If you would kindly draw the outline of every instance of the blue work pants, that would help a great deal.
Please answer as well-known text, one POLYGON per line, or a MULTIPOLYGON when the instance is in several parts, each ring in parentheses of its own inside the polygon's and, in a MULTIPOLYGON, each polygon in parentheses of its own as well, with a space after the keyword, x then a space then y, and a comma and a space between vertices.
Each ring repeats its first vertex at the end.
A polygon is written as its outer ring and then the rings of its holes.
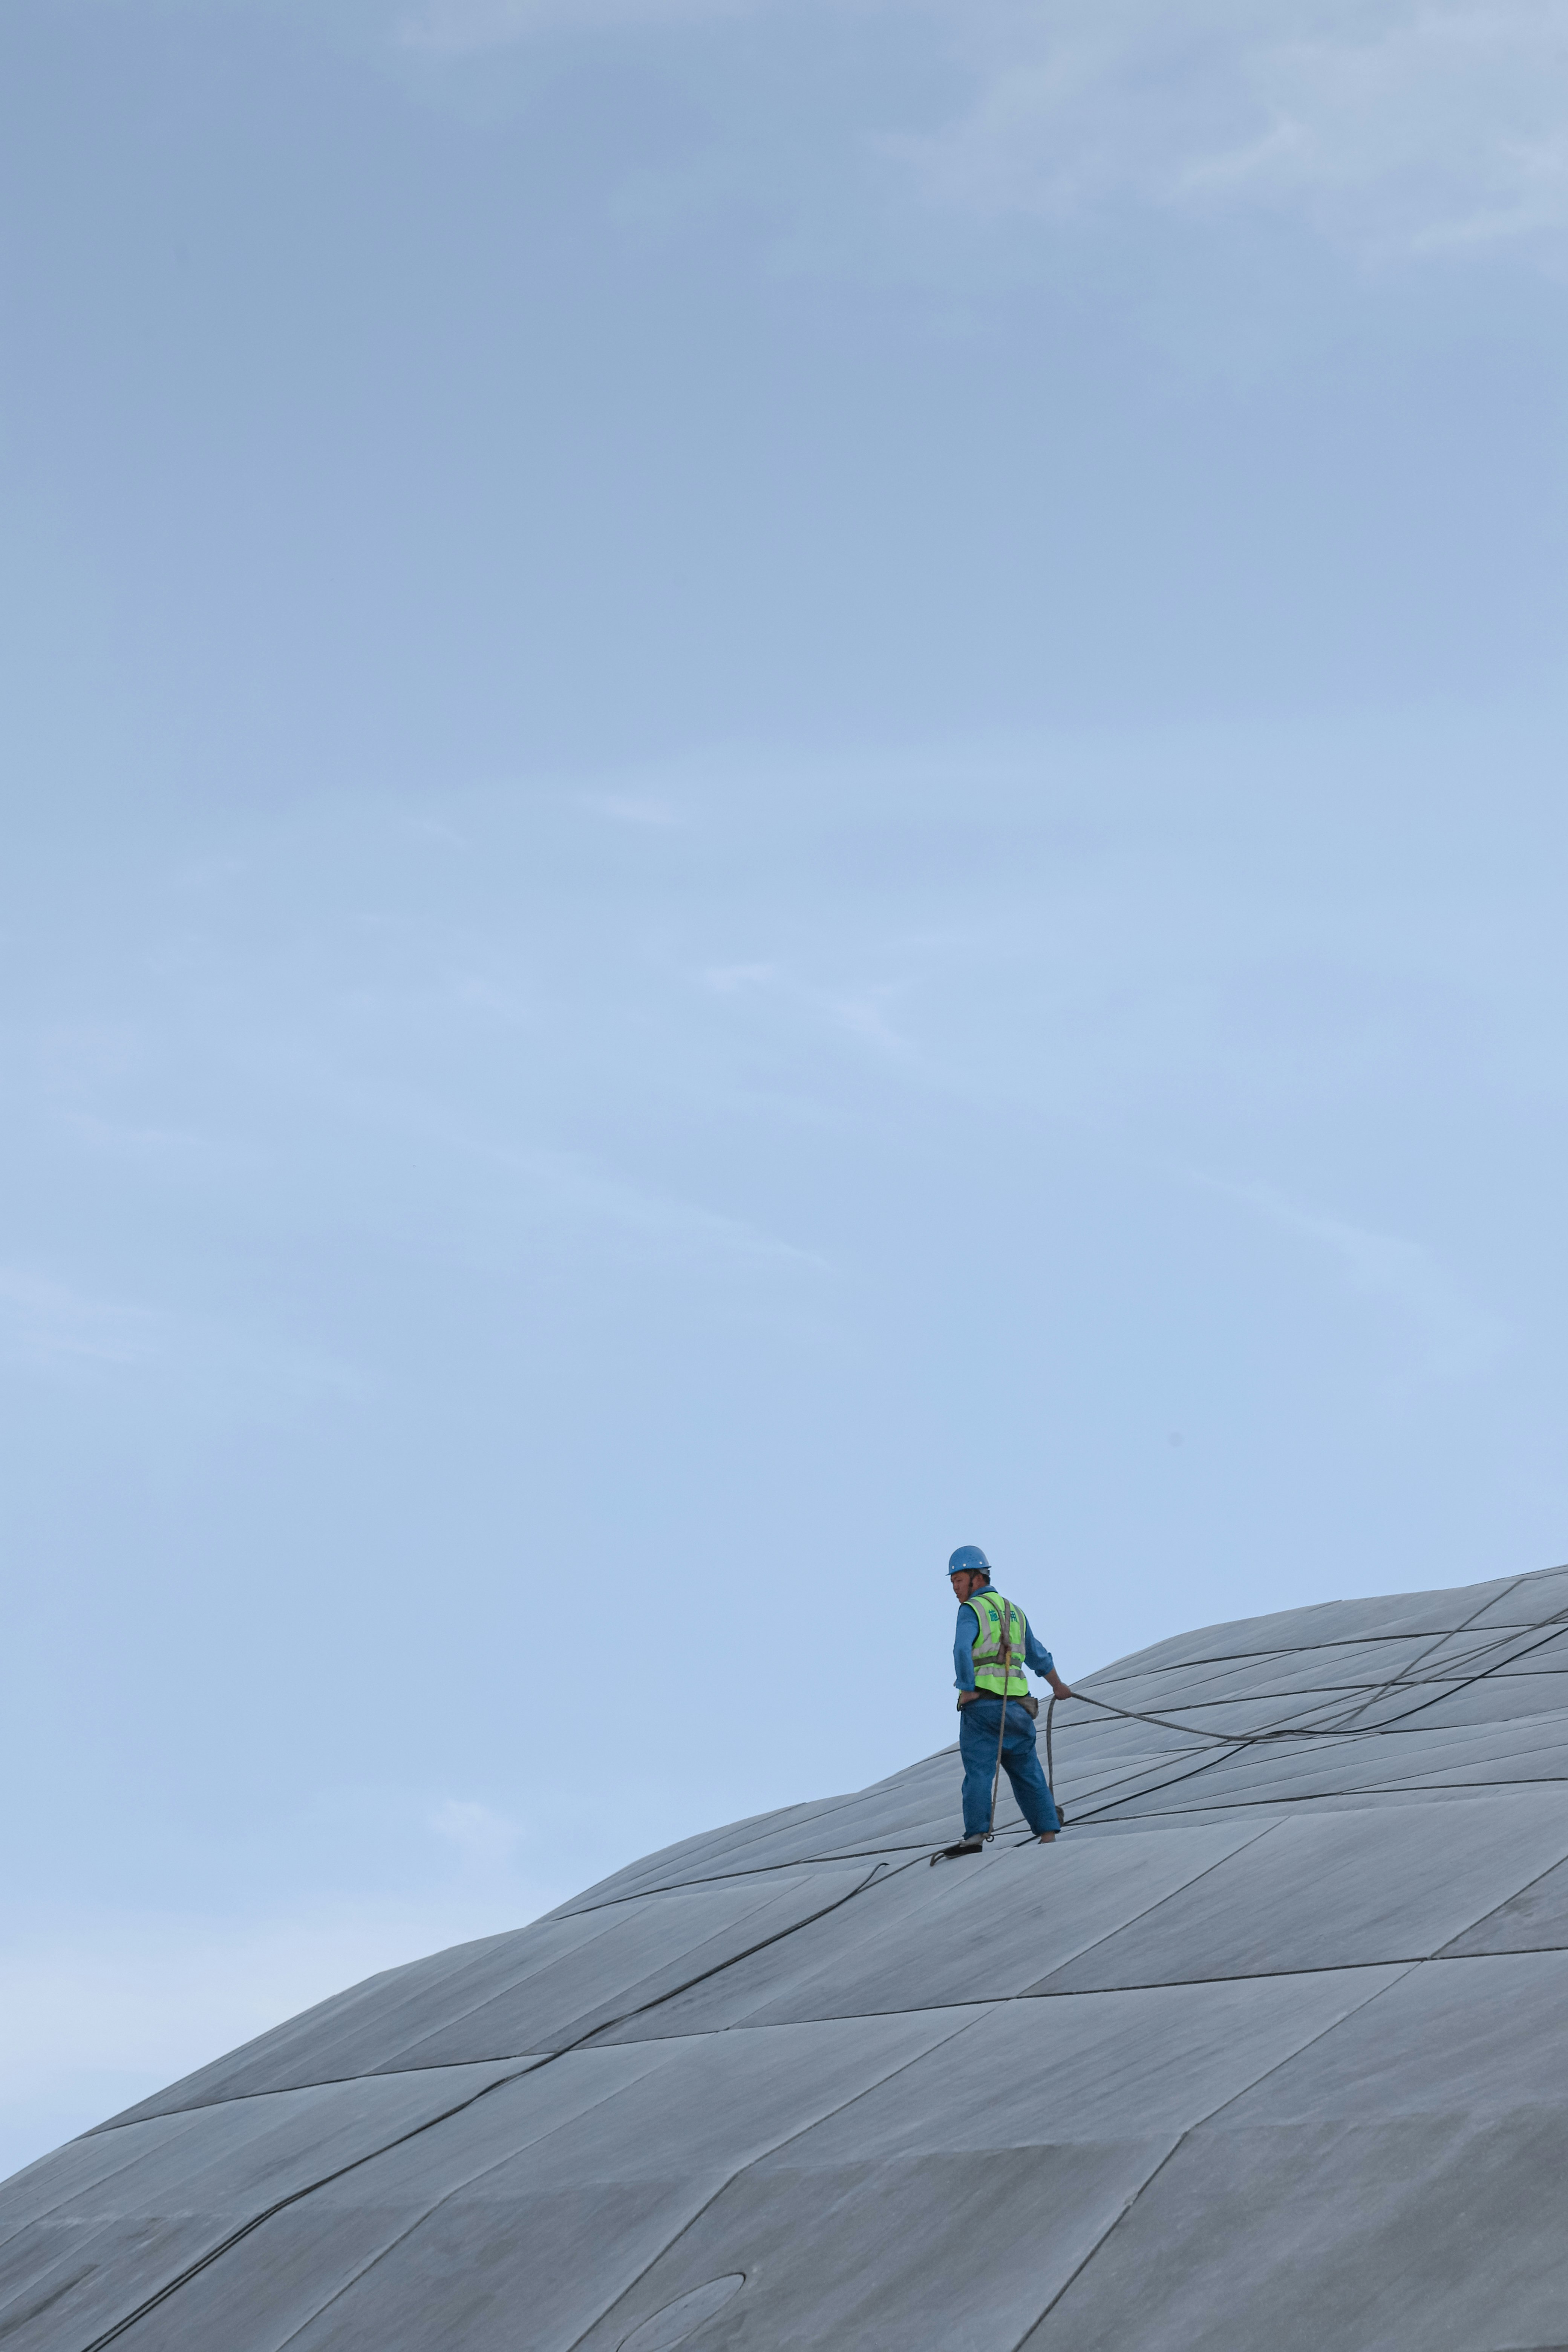
POLYGON ((1002 1761, 1021 1813, 1036 1834, 1056 1832, 1061 1824, 1037 1754, 1034 1718, 1019 1705, 984 1696, 961 1709, 959 1748, 964 1772, 963 1790, 963 1831, 966 1837, 984 1835, 990 1822, 992 1781, 995 1768, 1001 1712, 1005 1708, 1006 1723, 1002 1737, 1002 1761))

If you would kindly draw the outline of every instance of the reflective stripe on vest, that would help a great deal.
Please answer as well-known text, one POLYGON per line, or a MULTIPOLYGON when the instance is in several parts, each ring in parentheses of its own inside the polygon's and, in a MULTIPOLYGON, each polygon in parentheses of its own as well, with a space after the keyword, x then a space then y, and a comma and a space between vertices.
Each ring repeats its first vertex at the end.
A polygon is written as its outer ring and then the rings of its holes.
POLYGON ((1021 1696, 1026 1695, 1029 1686, 1024 1668, 1025 1617, 1016 1606, 986 1586, 971 1593, 967 1605, 975 1612, 980 1629, 973 1648, 976 1689, 995 1696, 1021 1696), (1003 1668, 1004 1633, 1012 1654, 1007 1667, 1003 1668))

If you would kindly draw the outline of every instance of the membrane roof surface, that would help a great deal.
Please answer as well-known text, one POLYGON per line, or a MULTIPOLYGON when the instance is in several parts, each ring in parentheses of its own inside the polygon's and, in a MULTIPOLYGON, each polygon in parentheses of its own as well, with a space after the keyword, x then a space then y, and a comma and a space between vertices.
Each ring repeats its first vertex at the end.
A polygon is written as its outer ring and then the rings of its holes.
POLYGON ((1568 2320, 1568 1569, 1458 1590, 1330 1604, 1198 1631, 1119 1662, 1080 1685, 1120 1715, 1073 1700, 1056 1711, 1057 1790, 1069 1826, 1052 1848, 1028 1843, 1009 1798, 984 1855, 929 1869, 929 1852, 957 1832, 957 1761, 950 1748, 862 1792, 726 1826, 639 1862, 535 1923, 368 1979, 71 2143, 0 2187, 0 2342, 15 2352, 577 2352, 837 2347, 900 2352, 1563 2352, 1568 2320))

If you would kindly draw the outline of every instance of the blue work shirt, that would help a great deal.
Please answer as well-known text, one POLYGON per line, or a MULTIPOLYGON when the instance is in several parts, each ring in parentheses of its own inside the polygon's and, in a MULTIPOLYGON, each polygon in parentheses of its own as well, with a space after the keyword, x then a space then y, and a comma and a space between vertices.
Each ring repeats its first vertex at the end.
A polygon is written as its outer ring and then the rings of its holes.
MULTIPOLYGON (((955 1688, 961 1691, 971 1691, 976 1688, 973 1654, 973 1643, 980 1632, 978 1615, 966 1601, 959 1606, 953 1650, 955 1688)), ((1045 1677, 1055 1664, 1051 1654, 1038 1643, 1025 1615, 1025 1664, 1037 1675, 1045 1677)))

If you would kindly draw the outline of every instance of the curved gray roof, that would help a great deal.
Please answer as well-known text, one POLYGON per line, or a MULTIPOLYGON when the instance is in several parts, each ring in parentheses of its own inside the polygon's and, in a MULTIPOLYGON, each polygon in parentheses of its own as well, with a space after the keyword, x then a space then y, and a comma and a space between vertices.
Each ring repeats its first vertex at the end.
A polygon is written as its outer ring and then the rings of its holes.
POLYGON ((1489 2352, 1568 2345, 1568 1569, 1459 1590, 1326 1605, 1188 1633, 1112 1665, 1083 1687, 1157 1726, 1070 1703, 1057 1713, 1058 1788, 1071 1826, 1053 1848, 1026 1843, 1009 1803, 985 1856, 928 1869, 926 1853, 956 1829, 956 1765, 951 1749, 862 1792, 730 1825, 638 1863, 536 1923, 369 1979, 58 2151, 0 2189, 0 2333, 8 2352, 658 2352, 815 2347, 988 2352, 1489 2352))

